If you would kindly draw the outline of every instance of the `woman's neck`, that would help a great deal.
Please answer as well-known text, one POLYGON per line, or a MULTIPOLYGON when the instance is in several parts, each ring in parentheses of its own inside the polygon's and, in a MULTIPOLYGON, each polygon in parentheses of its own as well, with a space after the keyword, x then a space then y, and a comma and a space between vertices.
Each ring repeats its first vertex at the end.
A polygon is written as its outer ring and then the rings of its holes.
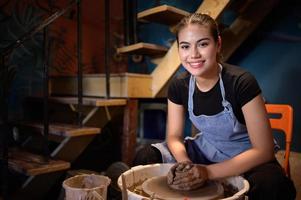
POLYGON ((219 73, 221 69, 220 69, 219 65, 216 65, 218 66, 209 73, 205 75, 207 76, 201 76, 203 77, 197 76, 196 79, 196 84, 199 90, 203 92, 206 92, 213 88, 219 79, 219 73))

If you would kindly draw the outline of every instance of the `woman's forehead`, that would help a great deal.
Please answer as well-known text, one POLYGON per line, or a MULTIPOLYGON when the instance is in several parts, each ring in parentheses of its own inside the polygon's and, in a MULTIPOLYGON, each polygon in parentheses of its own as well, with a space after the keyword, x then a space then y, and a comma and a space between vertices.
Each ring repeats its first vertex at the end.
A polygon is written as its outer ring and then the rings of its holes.
POLYGON ((181 41, 181 38, 194 37, 209 37, 211 36, 210 31, 206 26, 195 24, 191 25, 189 25, 185 27, 180 31, 179 32, 178 37, 181 41))

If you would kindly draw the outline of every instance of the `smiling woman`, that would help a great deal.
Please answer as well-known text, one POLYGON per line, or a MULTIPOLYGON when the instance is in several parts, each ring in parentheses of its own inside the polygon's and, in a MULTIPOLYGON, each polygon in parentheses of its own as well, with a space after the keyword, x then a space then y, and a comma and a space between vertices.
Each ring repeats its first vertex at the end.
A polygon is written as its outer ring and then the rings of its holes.
MULTIPOLYGON (((204 14, 191 14, 180 22, 177 28, 178 53, 182 64, 188 73, 175 78, 170 84, 168 92, 168 100, 167 133, 166 142, 154 144, 152 145, 153 153, 148 149, 152 155, 159 155, 154 161, 161 159, 163 163, 178 163, 170 169, 175 169, 179 165, 190 165, 189 169, 178 176, 179 173, 171 173, 171 179, 176 181, 172 182, 174 188, 179 188, 186 191, 201 187, 200 181, 214 180, 231 176, 244 175, 250 184, 249 199, 294 199, 296 194, 292 181, 286 177, 274 156, 274 144, 271 130, 267 116, 264 103, 259 85, 253 75, 239 67, 220 62, 220 53, 222 42, 216 22, 209 16, 204 14), (199 132, 194 138, 187 137, 183 140, 185 113, 189 114, 190 119, 199 132)), ((149 156, 138 152, 139 155, 149 156)))
POLYGON ((177 37, 178 49, 180 59, 183 65, 188 72, 192 75, 196 76, 196 81, 198 88, 202 91, 207 91, 215 85, 218 80, 219 67, 218 64, 220 56, 221 46, 221 40, 216 22, 210 17, 205 15, 202 17, 187 18, 178 24, 176 33, 177 37), (204 26, 200 26, 201 23, 204 26))

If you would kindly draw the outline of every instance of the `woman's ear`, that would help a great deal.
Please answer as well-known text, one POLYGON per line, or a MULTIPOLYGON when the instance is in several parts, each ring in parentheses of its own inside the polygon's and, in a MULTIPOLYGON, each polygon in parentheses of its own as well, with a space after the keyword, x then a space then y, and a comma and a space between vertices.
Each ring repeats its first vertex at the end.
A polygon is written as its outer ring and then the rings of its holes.
POLYGON ((222 40, 220 36, 218 36, 217 44, 218 52, 220 53, 221 52, 222 40))

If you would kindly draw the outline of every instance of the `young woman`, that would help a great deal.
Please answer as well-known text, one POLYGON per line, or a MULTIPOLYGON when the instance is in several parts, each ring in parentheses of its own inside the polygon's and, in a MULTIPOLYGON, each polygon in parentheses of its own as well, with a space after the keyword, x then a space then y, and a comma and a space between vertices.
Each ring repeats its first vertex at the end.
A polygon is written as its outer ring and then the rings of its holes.
POLYGON ((155 162, 177 162, 169 174, 169 178, 173 179, 175 169, 181 164, 190 169, 175 181, 169 183, 175 188, 186 190, 195 188, 208 179, 215 179, 238 175, 243 175, 249 182, 251 186, 248 195, 250 199, 294 199, 296 193, 293 183, 286 176, 274 156, 274 145, 273 138, 260 88, 255 78, 248 72, 241 68, 220 62, 220 54, 222 42, 219 33, 217 24, 210 16, 202 14, 193 14, 183 19, 178 25, 176 34, 179 56, 182 64, 188 73, 174 79, 170 85, 168 93, 168 122, 166 142, 155 144, 143 150, 144 160, 139 152, 135 160, 136 164, 145 164, 155 162), (196 136, 183 139, 183 133, 185 118, 185 112, 188 112, 190 120, 199 131, 196 136))

